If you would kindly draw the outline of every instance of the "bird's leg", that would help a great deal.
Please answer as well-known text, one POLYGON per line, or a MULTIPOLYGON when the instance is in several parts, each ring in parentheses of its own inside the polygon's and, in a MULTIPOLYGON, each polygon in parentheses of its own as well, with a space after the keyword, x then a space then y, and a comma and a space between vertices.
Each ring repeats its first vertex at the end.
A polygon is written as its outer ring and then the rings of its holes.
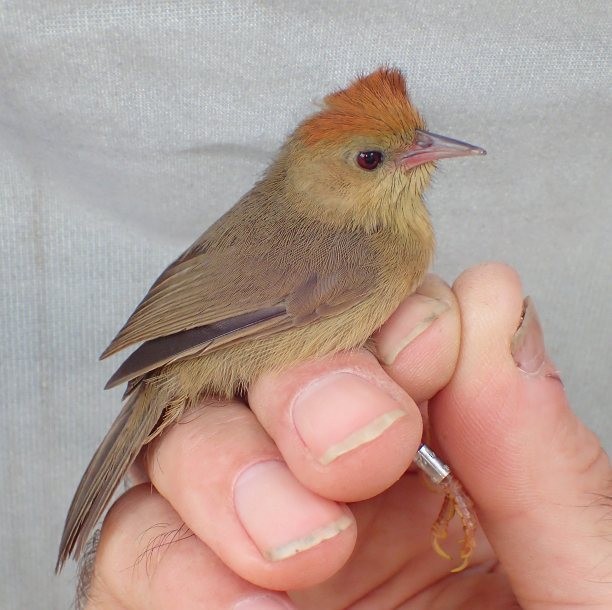
POLYGON ((451 555, 444 550, 440 544, 440 542, 446 539, 448 535, 448 526, 455 513, 455 507, 452 499, 449 495, 445 495, 444 500, 439 513, 431 528, 433 538, 432 541, 432 545, 436 553, 441 557, 448 560, 452 559, 451 555))
POLYGON ((438 540, 442 540, 447 537, 448 524, 455 514, 459 517, 463 530, 463 536, 460 553, 461 564, 450 571, 454 573, 462 571, 469 565, 470 558, 475 548, 476 517, 473 508, 473 503, 461 483, 450 473, 440 485, 445 494, 443 505, 439 515, 432 527, 433 545, 437 552, 442 551, 441 556, 448 556, 439 545, 438 540))
POLYGON ((473 510, 473 504, 460 482, 452 475, 449 468, 426 445, 422 444, 415 457, 415 463, 427 476, 432 483, 446 495, 439 514, 432 527, 432 545, 437 554, 446 559, 451 559, 450 555, 440 546, 440 542, 447 538, 448 532, 448 525, 456 513, 462 522, 463 534, 460 555, 462 561, 460 565, 454 568, 451 572, 459 572, 467 567, 475 546, 476 517, 473 510))

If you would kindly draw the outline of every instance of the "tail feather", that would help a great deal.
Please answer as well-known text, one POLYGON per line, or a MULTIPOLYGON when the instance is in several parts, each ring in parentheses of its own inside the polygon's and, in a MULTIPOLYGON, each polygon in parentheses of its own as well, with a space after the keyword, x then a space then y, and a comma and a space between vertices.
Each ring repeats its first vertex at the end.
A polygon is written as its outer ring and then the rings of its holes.
POLYGON ((145 392, 146 384, 142 382, 128 397, 122 409, 92 458, 79 484, 68 512, 61 541, 55 572, 59 572, 70 555, 78 557, 81 553, 90 534, 110 501, 115 490, 142 447, 149 439, 161 418, 166 403, 159 394, 155 396, 152 392, 145 392))

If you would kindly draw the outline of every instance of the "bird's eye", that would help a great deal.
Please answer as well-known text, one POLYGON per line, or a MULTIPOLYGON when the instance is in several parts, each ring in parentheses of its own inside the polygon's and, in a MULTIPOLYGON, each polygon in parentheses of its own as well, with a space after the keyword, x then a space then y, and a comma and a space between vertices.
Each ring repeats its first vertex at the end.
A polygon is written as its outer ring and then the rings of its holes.
POLYGON ((379 151, 363 151, 358 153, 357 159, 357 164, 363 169, 370 171, 376 169, 383 159, 383 154, 379 151))

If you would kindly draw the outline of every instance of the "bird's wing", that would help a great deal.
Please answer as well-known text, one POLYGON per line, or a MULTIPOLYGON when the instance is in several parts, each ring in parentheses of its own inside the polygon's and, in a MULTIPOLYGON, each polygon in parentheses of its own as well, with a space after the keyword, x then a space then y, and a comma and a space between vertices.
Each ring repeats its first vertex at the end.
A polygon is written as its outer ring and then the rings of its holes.
POLYGON ((225 345, 238 343, 249 338, 259 338, 291 328, 298 327, 324 317, 339 313, 359 302, 365 295, 364 285, 358 287, 352 286, 346 290, 340 290, 336 281, 328 277, 322 278, 313 275, 299 286, 280 303, 272 307, 263 307, 258 310, 230 317, 217 322, 146 341, 128 357, 106 384, 107 389, 128 381, 139 379, 148 372, 159 367, 188 357, 201 355, 225 345))
MULTIPOLYGON (((257 265, 250 258, 247 251, 234 251, 230 250, 193 255, 187 258, 183 257, 171 265, 155 283, 101 357, 104 358, 132 344, 165 336, 193 328, 214 323, 264 307, 274 306, 279 300, 270 282, 262 282, 258 291, 259 297, 257 302, 252 302, 256 278, 247 276, 251 273, 257 274, 257 265)), ((282 278, 272 278, 276 275, 272 269, 269 278, 281 282, 282 278)))
POLYGON ((135 342, 146 341, 124 363, 109 381, 107 387, 112 387, 170 362, 248 338, 262 336, 307 323, 343 310, 362 300, 372 289, 377 271, 375 252, 362 234, 312 227, 303 222, 290 233, 269 233, 266 238, 268 242, 263 249, 260 243, 234 243, 224 249, 195 246, 171 265, 160 277, 103 355, 107 356, 135 342))

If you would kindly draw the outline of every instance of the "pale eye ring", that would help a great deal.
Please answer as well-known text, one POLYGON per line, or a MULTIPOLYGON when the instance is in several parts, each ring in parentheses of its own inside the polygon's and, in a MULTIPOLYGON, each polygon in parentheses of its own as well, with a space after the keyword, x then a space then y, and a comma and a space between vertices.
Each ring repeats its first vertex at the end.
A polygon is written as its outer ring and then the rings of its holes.
POLYGON ((356 161, 359 167, 367 171, 371 171, 377 168, 383 160, 383 156, 382 152, 375 150, 371 150, 369 151, 363 151, 359 152, 357 156, 356 161))

